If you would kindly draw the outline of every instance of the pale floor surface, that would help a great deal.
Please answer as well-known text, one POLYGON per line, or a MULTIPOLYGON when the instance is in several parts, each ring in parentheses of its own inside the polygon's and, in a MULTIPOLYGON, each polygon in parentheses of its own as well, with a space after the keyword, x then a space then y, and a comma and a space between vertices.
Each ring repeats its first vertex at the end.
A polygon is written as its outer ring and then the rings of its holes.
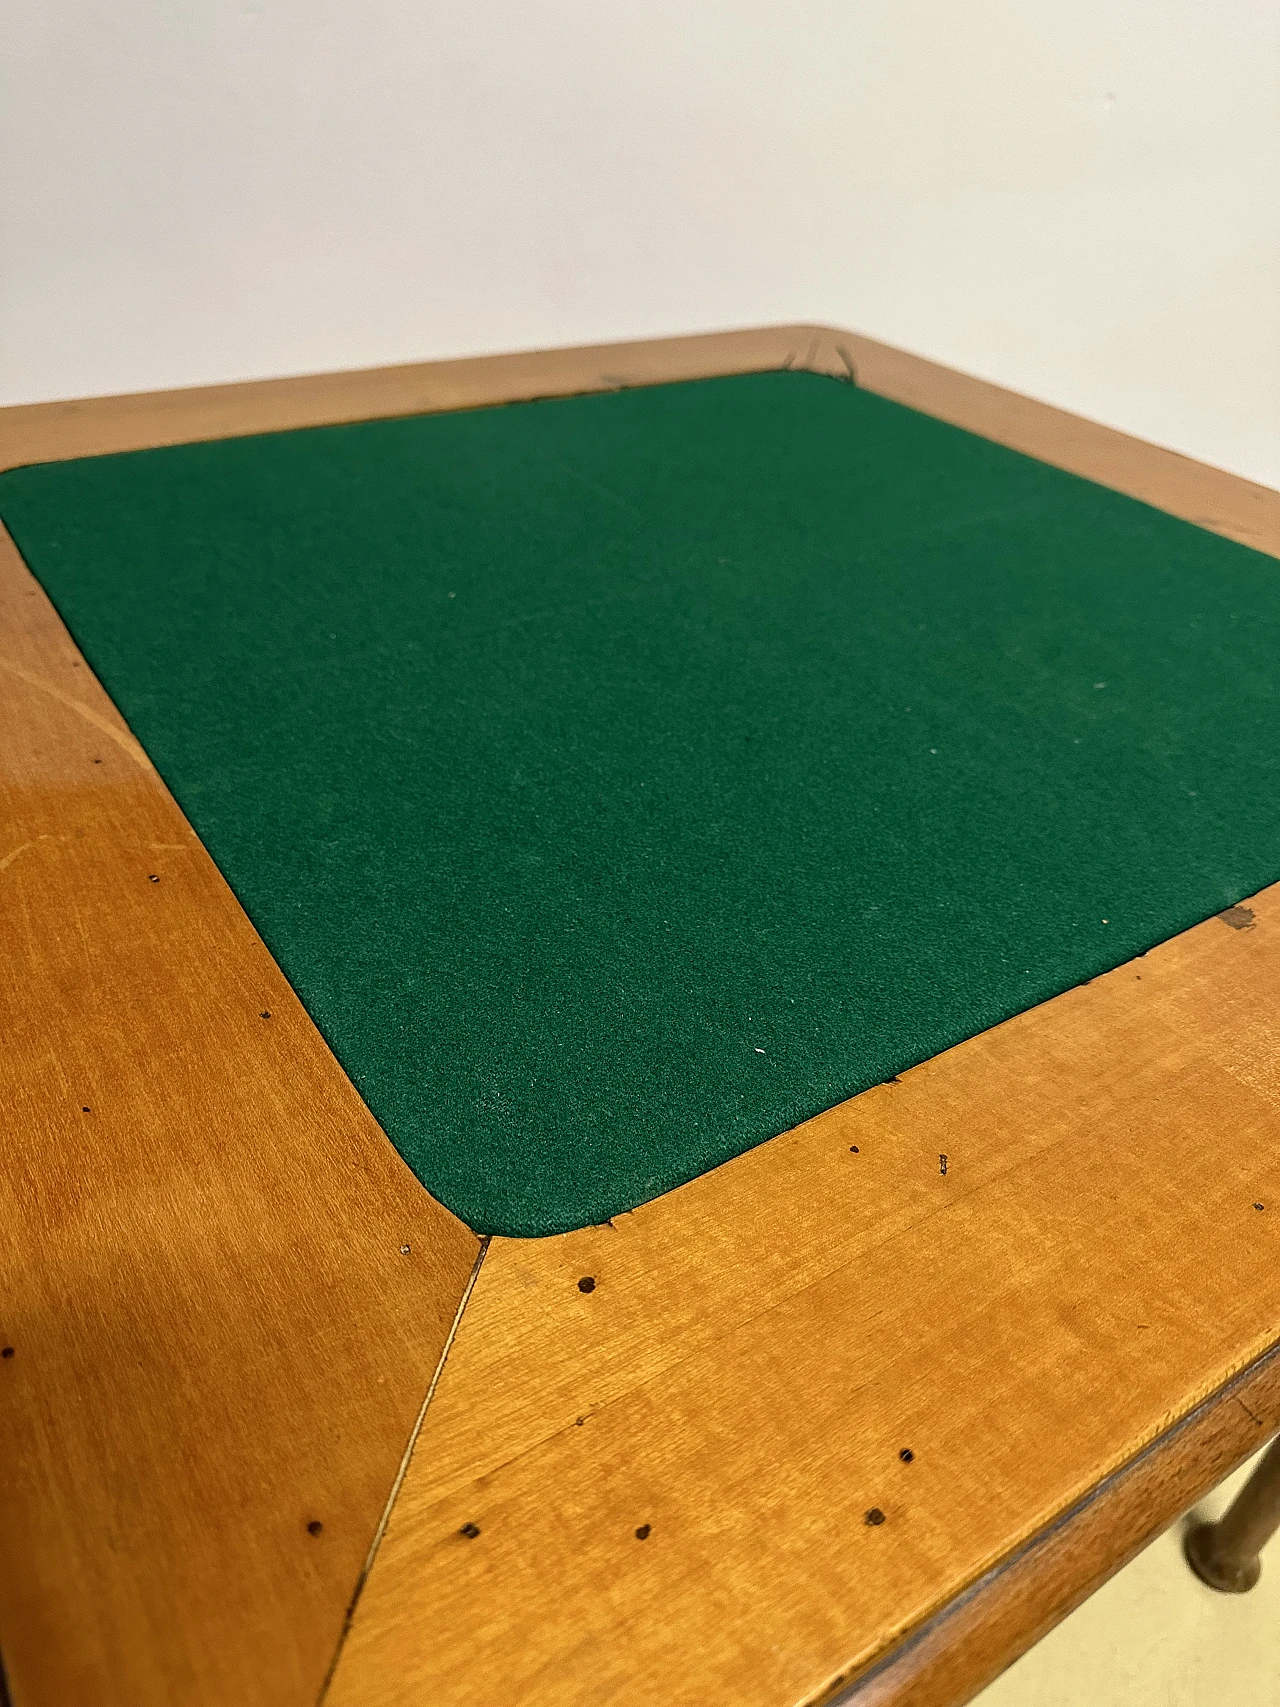
MULTIPOLYGON (((974 1707, 1280 1707, 1280 1535, 1266 1549, 1261 1583, 1250 1593, 1238 1596, 1217 1593, 1198 1582, 1180 1552, 1186 1518, 1165 1533, 977 1698, 974 1707)), ((1218 1517, 1253 1468, 1252 1460, 1196 1508, 1196 1517, 1218 1517)))

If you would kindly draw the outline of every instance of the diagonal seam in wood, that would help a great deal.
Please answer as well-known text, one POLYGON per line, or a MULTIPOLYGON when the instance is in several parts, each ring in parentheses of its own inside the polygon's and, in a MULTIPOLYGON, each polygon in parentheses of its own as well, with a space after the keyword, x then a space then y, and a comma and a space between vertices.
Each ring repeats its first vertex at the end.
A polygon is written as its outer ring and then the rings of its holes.
POLYGON ((441 1354, 412 1429, 345 1615, 341 1631, 317 1701, 317 1707, 322 1707, 337 1668, 361 1595, 370 1575, 393 1509, 409 1468, 418 1438, 491 1242, 488 1236, 481 1241, 441 1354))

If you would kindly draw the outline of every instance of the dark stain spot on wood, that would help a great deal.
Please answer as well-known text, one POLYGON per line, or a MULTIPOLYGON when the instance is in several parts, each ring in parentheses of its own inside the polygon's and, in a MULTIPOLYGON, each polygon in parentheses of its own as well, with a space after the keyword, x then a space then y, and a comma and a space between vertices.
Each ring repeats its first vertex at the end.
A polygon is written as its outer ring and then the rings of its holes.
POLYGON ((270 1010, 262 1010, 260 1013, 260 1017, 264 1019, 270 1019, 271 1015, 270 1010))
POLYGON ((642 1541, 647 1539, 651 1533, 651 1525, 646 1523, 639 1526, 635 1531, 635 1538, 642 1541))
POLYGON ((853 1144, 850 1148, 850 1153, 857 1154, 859 1153, 859 1146, 853 1144))
POLYGON ((312 1536, 318 1536, 323 1531, 323 1525, 321 1521, 317 1520, 311 1520, 307 1525, 307 1532, 312 1536))
POLYGON ((914 1453, 912 1449, 903 1447, 899 1453, 900 1461, 906 1464, 913 1462, 914 1458, 914 1453))
POLYGON ((883 1511, 877 1507, 873 1507, 866 1512, 864 1521, 867 1526, 876 1527, 885 1523, 886 1517, 883 1511))
POLYGON ((583 1276, 577 1283, 579 1291, 584 1294, 588 1294, 594 1291, 596 1286, 595 1278, 591 1276, 583 1276))
POLYGON ((15 1353, 15 1348, 10 1345, 6 1345, 0 1352, 0 1357, 6 1359, 11 1359, 15 1353))
POLYGON ((95 758, 93 761, 94 764, 100 764, 103 762, 101 758, 95 758))
POLYGON ((1256 922, 1253 910, 1240 904, 1228 908, 1215 916, 1235 930, 1244 930, 1253 928, 1256 922))
POLYGON ((1260 1202, 1255 1202, 1252 1207, 1257 1211, 1263 1211, 1265 1206, 1260 1202))
POLYGON ((481 1533, 480 1528, 473 1522, 466 1522, 459 1530, 459 1535, 470 1540, 478 1538, 481 1533))
POLYGON ((88 1113, 92 1111, 89 1105, 82 1105, 82 1112, 88 1113))

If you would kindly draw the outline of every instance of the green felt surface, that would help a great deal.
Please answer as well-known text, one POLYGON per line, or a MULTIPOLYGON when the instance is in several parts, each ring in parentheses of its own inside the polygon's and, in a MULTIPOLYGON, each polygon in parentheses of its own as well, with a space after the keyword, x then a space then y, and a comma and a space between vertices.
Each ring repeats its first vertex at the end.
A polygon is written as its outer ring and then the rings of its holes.
POLYGON ((1134 955, 1280 877, 1280 564, 1167 516, 846 385, 790 372, 223 442, 26 468, 0 478, 0 509, 20 547, 369 1105, 425 1186, 479 1230, 539 1235, 603 1219, 662 1192, 864 1088, 1134 955))

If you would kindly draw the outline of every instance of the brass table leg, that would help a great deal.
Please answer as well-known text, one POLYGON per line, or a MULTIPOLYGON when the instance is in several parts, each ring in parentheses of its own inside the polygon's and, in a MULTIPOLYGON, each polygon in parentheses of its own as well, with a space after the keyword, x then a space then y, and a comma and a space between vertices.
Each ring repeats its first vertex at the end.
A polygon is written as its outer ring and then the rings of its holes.
POLYGON ((1223 1517, 1218 1522, 1198 1525, 1187 1534, 1183 1547, 1189 1564, 1204 1583, 1223 1592, 1242 1593, 1254 1588, 1262 1571, 1260 1550, 1280 1525, 1280 1438, 1276 1438, 1223 1517))

